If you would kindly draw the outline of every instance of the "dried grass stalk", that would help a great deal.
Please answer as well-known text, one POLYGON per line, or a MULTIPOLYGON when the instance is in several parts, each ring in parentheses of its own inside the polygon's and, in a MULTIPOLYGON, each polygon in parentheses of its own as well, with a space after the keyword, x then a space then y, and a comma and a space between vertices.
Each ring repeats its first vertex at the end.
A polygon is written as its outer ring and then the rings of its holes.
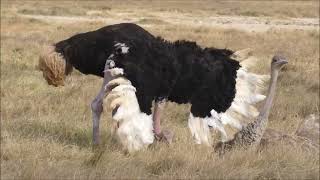
POLYGON ((39 58, 39 68, 43 73, 43 77, 45 78, 49 85, 59 86, 63 86, 64 84, 65 79, 66 75, 65 73, 66 67, 66 62, 62 55, 56 52, 54 46, 47 46, 45 47, 44 47, 39 58))

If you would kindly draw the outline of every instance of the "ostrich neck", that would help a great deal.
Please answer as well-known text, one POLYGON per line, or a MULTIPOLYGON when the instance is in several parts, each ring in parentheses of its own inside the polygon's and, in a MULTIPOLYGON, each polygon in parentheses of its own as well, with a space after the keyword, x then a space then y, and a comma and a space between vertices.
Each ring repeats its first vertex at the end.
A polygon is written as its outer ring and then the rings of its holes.
MULTIPOLYGON (((273 100, 275 95, 276 87, 277 80, 279 71, 274 69, 272 69, 271 72, 271 79, 270 84, 268 90, 267 97, 265 103, 262 108, 256 122, 254 123, 258 126, 255 126, 260 129, 262 132, 266 128, 269 114, 271 109, 273 100)), ((263 132, 262 133, 263 135, 263 132)))

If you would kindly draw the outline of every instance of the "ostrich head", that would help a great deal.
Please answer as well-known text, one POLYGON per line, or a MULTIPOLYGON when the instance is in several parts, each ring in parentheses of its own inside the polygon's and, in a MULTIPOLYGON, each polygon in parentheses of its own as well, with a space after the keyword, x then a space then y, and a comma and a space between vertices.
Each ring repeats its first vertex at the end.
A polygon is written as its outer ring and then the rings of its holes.
POLYGON ((272 60, 271 66, 271 70, 274 71, 276 70, 277 71, 281 70, 284 66, 284 65, 288 63, 287 59, 284 56, 280 55, 275 55, 272 60))
POLYGON ((58 86, 63 86, 65 81, 66 75, 70 74, 72 70, 72 66, 68 63, 66 63, 66 61, 63 56, 55 51, 55 47, 53 46, 46 46, 42 51, 39 60, 38 68, 43 72, 43 76, 46 80, 49 85, 58 86))
POLYGON ((112 87, 113 89, 108 94, 103 103, 108 108, 104 108, 105 110, 110 109, 112 110, 112 118, 116 125, 113 127, 115 133, 123 146, 130 152, 136 151, 148 146, 148 145, 153 143, 154 139, 152 120, 152 116, 141 112, 139 106, 135 92, 136 90, 127 79, 120 77, 109 82, 106 88, 108 92, 112 87))

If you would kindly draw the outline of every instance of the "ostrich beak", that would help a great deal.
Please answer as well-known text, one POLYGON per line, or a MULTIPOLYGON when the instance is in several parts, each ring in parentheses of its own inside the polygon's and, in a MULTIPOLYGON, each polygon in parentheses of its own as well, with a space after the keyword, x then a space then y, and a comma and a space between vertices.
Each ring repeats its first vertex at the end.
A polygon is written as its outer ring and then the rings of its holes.
POLYGON ((272 59, 272 63, 274 63, 276 65, 280 65, 280 66, 284 65, 288 63, 288 61, 286 57, 278 53, 279 54, 274 55, 274 57, 272 59))
POLYGON ((276 63, 283 65, 288 63, 289 62, 285 59, 282 59, 280 60, 276 63))

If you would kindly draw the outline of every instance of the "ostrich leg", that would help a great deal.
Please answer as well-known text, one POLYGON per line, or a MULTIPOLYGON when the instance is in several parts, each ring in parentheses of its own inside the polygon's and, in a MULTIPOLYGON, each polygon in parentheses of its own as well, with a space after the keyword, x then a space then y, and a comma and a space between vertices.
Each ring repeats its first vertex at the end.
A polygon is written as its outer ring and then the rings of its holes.
POLYGON ((94 145, 98 145, 100 142, 99 127, 99 123, 102 111, 103 111, 102 102, 102 97, 104 96, 104 92, 102 92, 101 89, 99 93, 92 102, 91 105, 92 112, 93 118, 93 143, 94 145))
POLYGON ((105 72, 103 83, 101 88, 98 94, 92 102, 91 105, 92 112, 93 118, 93 143, 94 145, 98 145, 100 142, 100 136, 99 127, 101 114, 103 110, 103 98, 105 97, 106 93, 105 87, 110 80, 112 80, 112 76, 111 76, 110 72, 105 72))
MULTIPOLYGON (((119 70, 118 68, 115 68, 111 70, 109 69, 114 67, 112 65, 112 61, 108 60, 106 63, 104 73, 104 77, 102 86, 98 94, 92 102, 91 105, 92 112, 93 118, 93 143, 94 145, 98 145, 100 142, 99 127, 101 114, 103 110, 103 99, 106 95, 107 91, 106 88, 105 88, 108 83, 109 82, 115 78, 120 74, 123 74, 123 70, 119 70)), ((114 66, 114 61, 113 64, 114 66)))
POLYGON ((156 101, 154 108, 153 117, 153 124, 155 136, 158 141, 164 141, 170 144, 172 142, 173 136, 173 132, 169 130, 164 129, 166 130, 161 131, 161 115, 165 106, 165 101, 156 101))

